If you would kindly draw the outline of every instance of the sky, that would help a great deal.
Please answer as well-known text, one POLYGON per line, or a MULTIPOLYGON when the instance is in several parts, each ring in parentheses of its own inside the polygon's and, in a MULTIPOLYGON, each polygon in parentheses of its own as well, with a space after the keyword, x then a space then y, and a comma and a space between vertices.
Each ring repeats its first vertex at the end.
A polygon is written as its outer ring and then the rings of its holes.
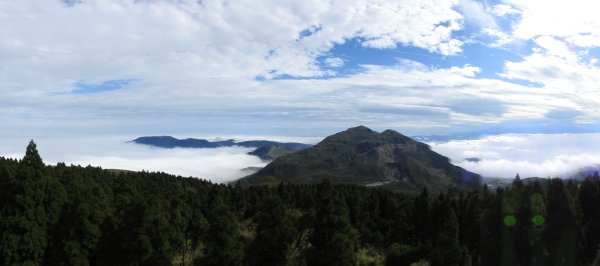
MULTIPOLYGON (((543 134, 578 139, 600 131, 600 17, 596 13, 600 4, 581 0, 480 0, 408 0, 396 1, 362 0, 331 1, 241 0, 80 0, 16 1, 0 0, 0 136, 6 144, 11 139, 80 139, 99 136, 108 139, 118 136, 173 135, 192 137, 203 135, 223 135, 321 137, 361 124, 377 130, 393 129, 410 136, 468 134, 475 137, 516 133, 531 137, 543 134)), ((12 149, 5 148, 0 154, 14 153, 12 149)), ((597 147, 589 141, 585 146, 597 147)))

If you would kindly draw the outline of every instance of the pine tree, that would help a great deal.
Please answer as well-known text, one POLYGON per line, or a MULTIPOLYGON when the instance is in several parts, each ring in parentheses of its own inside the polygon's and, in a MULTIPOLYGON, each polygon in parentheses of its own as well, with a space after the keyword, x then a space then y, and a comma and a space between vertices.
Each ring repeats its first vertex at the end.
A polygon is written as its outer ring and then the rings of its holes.
POLYGON ((270 197, 261 204, 258 216, 256 219, 257 224, 256 231, 256 235, 250 246, 247 256, 247 265, 287 265, 287 258, 290 248, 298 233, 295 226, 292 218, 287 212, 287 208, 282 202, 279 197, 270 197))
POLYGON ((600 191, 597 182, 591 180, 591 179, 587 179, 581 183, 578 196, 582 215, 581 229, 582 231, 583 256, 586 262, 590 263, 596 256, 600 242, 600 204, 597 203, 600 199, 600 191))
POLYGON ((489 195, 484 198, 484 203, 482 209, 480 242, 480 255, 479 264, 489 266, 499 265, 499 258, 501 257, 502 249, 500 241, 503 232, 502 227, 503 214, 502 211, 502 202, 500 197, 496 195, 489 195))
POLYGON ((44 165, 36 148, 36 145, 32 140, 27 147, 26 154, 19 164, 15 177, 9 180, 8 186, 12 188, 8 191, 7 199, 9 204, 2 209, 2 219, 0 222, 0 232, 4 232, 0 235, 0 257, 3 258, 5 265, 21 264, 28 265, 33 265, 40 264, 44 255, 48 240, 47 230, 48 224, 48 218, 45 204, 46 196, 45 185, 46 181, 42 173, 44 165))
POLYGON ((443 217, 442 224, 439 232, 437 232, 437 238, 434 244, 430 257, 431 265, 434 266, 453 266, 451 265, 460 266, 470 264, 470 258, 465 247, 459 243, 458 237, 459 233, 458 221, 453 209, 446 206, 443 217))
POLYGON ((319 185, 318 194, 319 198, 315 220, 314 231, 310 241, 312 245, 312 250, 309 260, 309 265, 329 265, 333 266, 340 265, 355 265, 357 262, 356 250, 357 252, 357 232, 351 225, 349 220, 348 209, 345 203, 334 194, 331 184, 327 179, 319 185))
POLYGON ((44 166, 44 164, 38 152, 36 143, 32 140, 31 140, 28 145, 26 149, 26 153, 24 157, 21 162, 23 165, 34 168, 35 169, 41 170, 44 166))
POLYGON ((208 216, 209 227, 206 238, 206 256, 201 260, 199 265, 216 265, 231 266, 238 265, 242 262, 244 248, 243 244, 240 240, 240 230, 236 217, 229 207, 220 200, 214 208, 213 208, 208 216))
POLYGON ((544 230, 544 239, 547 244, 548 252, 549 256, 547 260, 547 265, 577 265, 577 246, 573 244, 578 242, 577 231, 574 213, 571 209, 570 202, 566 189, 561 179, 552 179, 548 185, 547 200, 547 218, 546 226, 544 230))
POLYGON ((517 259, 522 266, 529 266, 532 262, 532 248, 531 246, 533 230, 532 219, 533 215, 532 212, 530 194, 529 190, 525 187, 520 187, 515 190, 514 195, 517 199, 517 210, 515 216, 517 223, 513 231, 513 237, 515 245, 517 259))
POLYGON ((411 220, 415 222, 414 229, 414 237, 413 241, 417 243, 423 243, 429 240, 432 234, 428 230, 430 227, 430 201, 429 194, 427 188, 423 188, 423 189, 420 195, 414 199, 412 206, 411 216, 411 220))

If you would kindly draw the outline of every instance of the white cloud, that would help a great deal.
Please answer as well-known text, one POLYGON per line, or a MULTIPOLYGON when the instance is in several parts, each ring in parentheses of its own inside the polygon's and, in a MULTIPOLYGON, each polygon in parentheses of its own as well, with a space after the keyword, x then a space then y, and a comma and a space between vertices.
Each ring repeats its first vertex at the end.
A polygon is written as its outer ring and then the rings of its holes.
POLYGON ((503 16, 520 14, 521 12, 510 5, 504 4, 498 4, 493 6, 492 6, 489 11, 490 12, 495 15, 498 16, 503 16))
POLYGON ((459 0, 458 8, 468 21, 471 21, 477 25, 482 28, 498 28, 494 17, 485 7, 480 1, 470 0, 459 0))
POLYGON ((524 1, 516 0, 507 0, 506 2, 511 5, 521 13, 521 18, 514 26, 514 30, 513 34, 517 37, 523 39, 531 39, 540 36, 554 36, 562 38, 575 45, 581 47, 593 47, 600 46, 600 17, 598 17, 596 12, 600 7, 597 2, 582 0, 559 0, 550 2, 539 0, 524 1))
POLYGON ((36 131, 51 135, 78 134, 181 134, 218 133, 233 134, 241 132, 248 134, 303 134, 309 136, 316 134, 326 134, 360 124, 381 128, 394 128, 408 134, 436 134, 468 130, 474 124, 497 124, 518 119, 544 119, 547 113, 556 109, 576 110, 582 112, 578 117, 582 121, 595 121, 596 113, 585 107, 596 102, 593 89, 595 70, 567 64, 560 57, 539 55, 525 61, 507 64, 506 78, 549 82, 554 79, 567 85, 572 75, 584 75, 583 83, 562 87, 534 88, 494 79, 479 77, 480 68, 470 65, 446 68, 432 68, 411 60, 400 60, 396 66, 388 67, 365 65, 359 73, 338 78, 322 79, 251 81, 243 78, 218 78, 189 81, 161 78, 155 82, 143 81, 135 82, 126 89, 108 93, 77 95, 59 94, 42 97, 7 96, 0 100, 0 109, 5 108, 0 117, 5 123, 0 135, 29 135, 36 131), (555 65, 563 68, 555 75, 544 69, 555 65))
MULTIPOLYGON (((597 121, 600 116, 591 106, 598 106, 600 103, 600 96, 598 96, 597 91, 600 80, 600 68, 585 61, 569 48, 565 43, 551 37, 539 37, 536 41, 543 49, 537 48, 533 50, 532 54, 525 57, 520 61, 506 63, 504 72, 500 75, 506 78, 518 80, 525 80, 540 84, 542 88, 531 88, 531 90, 537 90, 545 97, 547 102, 554 102, 553 106, 558 109, 572 109, 582 112, 581 116, 576 122, 590 120, 597 121)), ((542 99, 537 99, 537 101, 542 101, 542 99)))
POLYGON ((556 39, 556 38, 548 36, 541 36, 537 38, 536 37, 535 41, 538 45, 540 47, 545 49, 547 54, 551 56, 555 56, 570 62, 575 62, 578 60, 578 56, 575 50, 569 47, 566 43, 556 39))
MULTIPOLYGON (((142 170, 164 172, 177 175, 197 177, 210 180, 214 182, 231 182, 249 173, 241 170, 247 167, 262 167, 266 164, 257 157, 245 154, 253 150, 252 148, 232 147, 209 149, 184 149, 180 148, 172 149, 155 148, 126 142, 131 137, 112 137, 93 137, 79 138, 41 137, 35 139, 39 151, 45 163, 52 164, 59 162, 65 162, 66 164, 100 166, 105 169, 122 169, 138 171, 142 170)), ((3 148, 0 155, 15 158, 22 158, 27 144, 29 140, 22 138, 2 138, 0 144, 3 148)))
POLYGON ((595 167, 600 161, 600 144, 600 134, 550 134, 546 135, 536 134, 515 134, 492 136, 474 140, 459 140, 442 143, 431 143, 432 149, 451 158, 455 164, 488 177, 512 178, 518 173, 522 177, 566 177, 586 167, 595 167), (482 160, 478 162, 469 162, 464 159, 474 157, 482 160))
POLYGON ((247 77, 287 74, 298 76, 317 76, 325 74, 318 66, 317 58, 336 45, 353 38, 364 38, 364 46, 386 48, 401 44, 414 46, 444 54, 454 54, 460 51, 461 43, 453 39, 453 32, 460 29, 461 15, 452 9, 455 3, 451 0, 405 1, 398 3, 374 0, 366 1, 240 1, 233 3, 217 0, 199 1, 145 1, 89 0, 70 6, 58 1, 25 1, 0 3, 0 57, 7 68, 3 69, 0 77, 25 83, 19 89, 32 90, 66 90, 75 80, 99 81, 127 77, 153 80, 169 74, 171 78, 214 77, 247 77))
MULTIPOLYGON (((571 46, 573 36, 551 37, 544 35, 547 26, 531 34, 519 33, 520 38, 532 37, 540 48, 530 55, 506 64, 502 78, 542 83, 543 89, 492 78, 485 66, 466 65, 441 68, 401 59, 394 67, 366 65, 356 73, 337 78, 290 80, 253 80, 256 75, 270 77, 281 74, 312 76, 332 74, 319 68, 324 63, 332 67, 350 63, 341 61, 329 49, 356 37, 359 44, 369 47, 413 46, 444 55, 459 54, 465 44, 454 35, 464 27, 465 20, 472 20, 487 27, 494 24, 491 12, 475 1, 432 0, 428 1, 239 1, 234 3, 214 0, 203 1, 201 5, 194 1, 86 1, 69 7, 57 1, 0 1, 0 94, 0 119, 3 123, 0 136, 30 135, 36 131, 48 135, 209 133, 213 130, 230 134, 252 130, 257 134, 324 134, 358 124, 382 128, 406 129, 409 134, 431 134, 469 130, 469 125, 478 124, 492 125, 518 119, 545 119, 550 111, 567 109, 581 112, 576 118, 576 123, 593 123, 600 118, 590 106, 598 106, 600 100, 595 91, 600 71, 571 46), (116 79, 136 79, 124 89, 105 93, 78 95, 67 94, 76 82, 99 83, 116 79), (477 12, 462 15, 454 10, 460 7, 477 12)), ((536 6, 506 3, 526 16, 534 16, 536 6)), ((506 44, 512 37, 498 29, 483 28, 506 44)), ((519 32, 529 21, 515 21, 514 29, 519 32)))
POLYGON ((327 66, 332 67, 338 68, 343 66, 344 64, 344 60, 340 58, 333 57, 329 57, 324 60, 324 62, 327 66))
POLYGON ((514 37, 503 29, 498 21, 499 19, 508 14, 513 14, 518 10, 512 9, 507 5, 498 5, 489 7, 485 1, 467 0, 461 0, 457 7, 466 20, 467 24, 474 28, 472 35, 468 42, 476 43, 480 43, 493 48, 503 47, 514 42, 514 37))
MULTIPOLYGON (((60 162, 72 164, 100 166, 106 169, 119 169, 159 171, 177 175, 198 177, 208 179, 214 182, 229 182, 246 175, 241 169, 251 166, 261 167, 266 164, 256 157, 247 155, 251 148, 234 147, 211 149, 168 149, 154 148, 125 142, 134 136, 100 136, 80 138, 64 137, 35 137, 41 155, 46 163, 53 164, 60 162)), ((600 133, 589 134, 509 134, 492 136, 474 140, 456 140, 443 143, 430 143, 433 150, 451 158, 453 163, 460 166, 488 177, 498 177, 513 178, 518 172, 522 177, 537 176, 541 177, 556 176, 565 177, 583 168, 600 164, 600 146, 594 143, 600 143, 600 133), (469 162, 464 159, 474 157, 482 160, 478 162, 469 162)), ((22 158, 28 139, 23 137, 0 138, 1 156, 22 158)), ((232 136, 224 136, 224 138, 249 139, 275 139, 281 141, 301 141, 307 143, 317 143, 322 137, 232 136)), ((199 137, 211 139, 208 135, 199 137)))
MULTIPOLYGON (((458 2, 453 0, 367 1, 244 1, 230 2, 217 0, 199 1, 145 1, 89 0, 69 6, 59 1, 0 1, 0 105, 0 119, 6 123, 0 130, 0 135, 25 135, 37 130, 48 134, 141 133, 148 130, 158 131, 192 132, 199 129, 228 127, 227 133, 238 129, 259 128, 271 117, 293 117, 295 121, 284 119, 266 124, 271 129, 305 121, 319 120, 325 110, 336 109, 336 102, 328 98, 318 99, 329 91, 344 90, 340 87, 323 88, 330 83, 314 81, 256 81, 255 76, 268 78, 283 74, 306 77, 336 74, 330 70, 322 70, 320 58, 331 55, 330 48, 352 39, 367 47, 413 46, 444 55, 456 54, 462 50, 462 42, 453 36, 462 26, 462 16, 453 9, 458 2), (105 93, 70 95, 76 83, 99 84, 109 80, 135 79, 123 89, 105 93), (262 118, 263 124, 255 125, 262 118), (309 88, 301 87, 308 82, 309 88)), ((331 67, 340 66, 340 60, 328 59, 331 67)), ((345 110, 337 110, 332 113, 345 114, 345 110)), ((328 124, 322 120, 315 123, 328 124)))
POLYGON ((513 37, 509 34, 499 30, 496 28, 487 28, 483 30, 484 33, 496 39, 493 43, 489 44, 492 47, 502 47, 514 41, 513 37))

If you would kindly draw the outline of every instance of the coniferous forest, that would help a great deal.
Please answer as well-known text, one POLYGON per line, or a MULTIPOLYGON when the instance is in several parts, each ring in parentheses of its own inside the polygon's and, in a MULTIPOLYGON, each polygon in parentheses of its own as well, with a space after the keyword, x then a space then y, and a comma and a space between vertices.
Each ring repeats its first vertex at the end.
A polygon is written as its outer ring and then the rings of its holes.
POLYGON ((31 141, 22 160, 0 158, 0 260, 2 265, 487 265, 600 265, 598 247, 600 240, 600 181, 593 178, 580 182, 552 179, 546 183, 533 182, 529 185, 516 178, 511 187, 458 193, 431 194, 424 190, 418 195, 409 195, 352 185, 333 185, 326 180, 316 185, 243 186, 216 184, 204 180, 157 173, 105 170, 95 167, 68 166, 61 163, 55 166, 46 166, 31 141))

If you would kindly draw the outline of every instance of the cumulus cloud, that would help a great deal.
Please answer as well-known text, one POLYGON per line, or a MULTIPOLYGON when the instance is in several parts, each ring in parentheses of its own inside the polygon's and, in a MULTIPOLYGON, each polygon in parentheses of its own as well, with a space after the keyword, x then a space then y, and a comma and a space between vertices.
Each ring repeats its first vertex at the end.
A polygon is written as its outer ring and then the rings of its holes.
POLYGON ((388 2, 384 1, 240 1, 233 3, 218 0, 200 1, 147 1, 87 0, 68 5, 60 1, 25 1, 0 3, 0 33, 3 37, 0 47, 0 58, 8 67, 6 77, 36 77, 34 85, 45 89, 60 90, 81 79, 95 83, 117 78, 139 78, 148 80, 157 75, 163 77, 167 73, 181 77, 248 77, 287 74, 295 76, 319 76, 325 73, 319 68, 317 58, 336 45, 354 38, 362 38, 364 46, 382 48, 410 45, 447 55, 459 52, 461 44, 451 34, 461 28, 461 15, 453 9, 455 1, 445 0, 388 2))
POLYGON ((553 1, 550 5, 547 1, 535 0, 530 1, 508 0, 505 3, 518 10, 512 13, 520 13, 521 18, 514 26, 513 34, 517 37, 523 39, 529 39, 541 36, 555 36, 566 40, 580 47, 594 47, 600 45, 600 19, 597 15, 596 11, 599 7, 597 3, 583 0, 561 0, 553 1))
POLYGON ((474 140, 456 140, 443 143, 431 143, 432 149, 451 158, 453 163, 487 177, 513 178, 517 173, 522 177, 567 177, 586 167, 596 167, 600 160, 600 134, 595 133, 587 134, 512 134, 492 136, 474 140), (469 161, 465 158, 479 158, 481 161, 469 161))
POLYGON ((470 0, 461 0, 458 5, 458 9, 462 11, 460 12, 465 15, 466 19, 476 24, 482 28, 498 28, 494 17, 485 7, 482 2, 478 1, 470 0))
MULTIPOLYGON (((0 2, 0 92, 1 137, 28 136, 35 132, 43 132, 45 136, 100 134, 170 134, 223 133, 323 135, 360 124, 382 129, 393 128, 408 134, 443 134, 470 130, 481 125, 498 125, 512 121, 554 122, 571 119, 574 123, 593 124, 600 120, 594 107, 600 104, 597 88, 599 73, 594 56, 583 55, 594 42, 577 41, 595 35, 596 27, 579 28, 567 19, 568 32, 543 21, 555 17, 551 5, 534 1, 505 1, 500 5, 489 8, 479 2, 466 0, 396 1, 239 1, 234 3, 214 0, 202 1, 77 1, 69 5, 59 1, 38 1, 0 2), (472 22, 497 39, 500 46, 515 39, 530 40, 534 50, 520 51, 496 74, 486 65, 469 65, 460 60, 455 63, 445 56, 459 54, 467 40, 455 36, 472 22), (396 60, 396 65, 360 65, 340 77, 334 72, 353 65, 352 58, 333 53, 331 48, 351 41, 364 48, 417 47, 450 62, 443 67, 404 59, 396 60), (130 81, 108 90, 92 89, 93 93, 76 93, 81 85, 109 85, 111 81, 130 81), (499 18, 514 16, 519 18, 511 22, 509 33, 498 28, 499 18), (282 76, 304 77, 300 79, 269 79, 282 76)), ((595 10, 581 3, 584 7, 564 7, 571 19, 580 9, 595 10)), ((586 13, 583 20, 592 23, 596 19, 586 13)))
POLYGON ((490 10, 491 13, 497 16, 502 16, 520 14, 521 12, 510 5, 504 4, 498 4, 491 7, 490 10))
POLYGON ((544 36, 535 39, 539 47, 534 48, 531 54, 526 56, 521 61, 506 62, 504 72, 500 76, 515 80, 524 80, 538 84, 538 88, 532 90, 539 90, 541 95, 552 102, 555 109, 570 109, 581 112, 581 116, 575 117, 574 121, 578 123, 584 123, 584 121, 597 121, 600 117, 593 107, 600 105, 600 97, 597 92, 600 74, 600 68, 588 62, 574 49, 565 42, 552 37, 544 36))
POLYGON ((334 57, 328 57, 330 58, 326 58, 324 61, 325 64, 330 67, 342 67, 344 64, 344 60, 340 58, 334 57))

